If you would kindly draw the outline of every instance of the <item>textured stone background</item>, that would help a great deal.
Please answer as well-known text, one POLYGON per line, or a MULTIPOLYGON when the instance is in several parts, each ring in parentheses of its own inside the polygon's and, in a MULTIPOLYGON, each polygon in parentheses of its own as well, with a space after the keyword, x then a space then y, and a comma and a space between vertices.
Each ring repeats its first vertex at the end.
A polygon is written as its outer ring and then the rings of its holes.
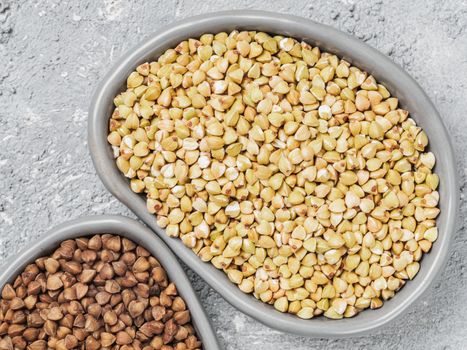
MULTIPOLYGON (((164 24, 190 15, 232 8, 266 9, 303 16, 338 28, 368 43, 401 65, 419 82, 437 106, 452 136, 463 192, 465 188, 467 142, 465 131, 467 127, 467 0, 361 1, 346 0, 314 1, 225 1, 215 0, 187 1, 89 0, 85 1, 37 0, 32 1, 0 0, 0 263, 53 226, 65 220, 88 214, 132 214, 106 191, 94 171, 86 145, 87 110, 91 94, 97 83, 113 62, 132 46, 164 24)), ((466 207, 464 197, 459 225, 448 265, 438 283, 398 322, 370 336, 344 340, 308 339, 273 331, 235 310, 192 272, 190 276, 226 349, 389 349, 467 349, 467 238, 463 229, 466 222, 466 207)))

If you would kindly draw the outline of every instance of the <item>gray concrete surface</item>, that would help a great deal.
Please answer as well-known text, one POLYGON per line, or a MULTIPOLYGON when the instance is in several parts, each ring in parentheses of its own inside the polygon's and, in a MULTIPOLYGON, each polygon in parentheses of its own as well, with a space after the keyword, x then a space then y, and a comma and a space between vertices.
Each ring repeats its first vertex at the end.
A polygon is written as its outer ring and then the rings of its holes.
MULTIPOLYGON (((91 0, 83 1, 45 0, 22 1, 16 0, 0 0, 0 263, 51 227, 65 220, 88 214, 132 214, 106 191, 94 171, 86 146, 86 124, 89 99, 97 83, 113 62, 129 48, 162 25, 190 15, 233 8, 249 8, 264 9, 299 15, 336 27, 361 39, 389 56, 408 71, 422 86, 437 106, 451 134, 456 151, 459 172, 463 193, 466 185, 467 73, 467 0, 361 1, 346 0, 314 1, 257 1, 249 0, 225 1, 215 0, 185 1, 91 0)), ((467 238, 464 231, 467 207, 463 195, 460 219, 449 262, 438 283, 399 321, 369 336, 342 340, 308 339, 273 331, 235 310, 192 272, 190 276, 207 309, 219 336, 226 349, 389 349, 467 349, 467 238)))

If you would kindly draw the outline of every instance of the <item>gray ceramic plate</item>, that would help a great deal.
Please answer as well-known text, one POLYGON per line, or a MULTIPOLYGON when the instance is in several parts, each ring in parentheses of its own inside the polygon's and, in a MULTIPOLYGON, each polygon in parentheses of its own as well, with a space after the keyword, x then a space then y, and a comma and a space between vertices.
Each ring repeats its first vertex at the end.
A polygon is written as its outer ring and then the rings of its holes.
POLYGON ((459 191, 454 158, 449 136, 438 113, 419 85, 398 66, 376 50, 350 36, 330 27, 297 17, 266 12, 245 10, 215 13, 189 18, 162 28, 123 56, 104 78, 95 93, 89 112, 89 145, 94 164, 103 182, 109 191, 127 206, 159 235, 182 260, 233 305, 243 312, 271 327, 284 331, 309 336, 339 337, 364 333, 381 326, 399 315, 420 296, 440 273, 448 255, 449 244, 454 233, 459 191), (436 172, 440 175, 441 213, 438 219, 439 237, 431 252, 424 257, 417 277, 410 282, 380 309, 366 311, 351 319, 331 320, 321 317, 309 320, 302 320, 292 315, 279 313, 271 306, 256 300, 253 296, 244 294, 220 271, 209 264, 203 262, 179 240, 169 238, 156 224, 155 217, 147 212, 144 197, 131 192, 128 179, 121 175, 116 166, 111 149, 106 140, 109 118, 113 108, 113 97, 124 89, 126 78, 138 64, 157 58, 163 51, 190 37, 197 37, 204 33, 215 33, 234 29, 258 30, 295 37, 344 58, 375 76, 377 80, 384 83, 393 94, 399 98, 402 105, 428 134, 432 150, 437 158, 436 172))
POLYGON ((153 256, 157 258, 165 269, 170 280, 174 282, 180 295, 186 302, 191 314, 193 323, 202 342, 204 350, 220 350, 216 335, 204 310, 185 273, 176 258, 166 245, 148 228, 136 221, 122 216, 90 216, 66 222, 50 230, 34 243, 30 244, 25 250, 17 254, 0 269, 0 291, 6 283, 11 283, 18 274, 22 272, 26 265, 32 262, 37 258, 52 252, 64 240, 73 238, 105 233, 116 234, 126 237, 150 251, 153 256))

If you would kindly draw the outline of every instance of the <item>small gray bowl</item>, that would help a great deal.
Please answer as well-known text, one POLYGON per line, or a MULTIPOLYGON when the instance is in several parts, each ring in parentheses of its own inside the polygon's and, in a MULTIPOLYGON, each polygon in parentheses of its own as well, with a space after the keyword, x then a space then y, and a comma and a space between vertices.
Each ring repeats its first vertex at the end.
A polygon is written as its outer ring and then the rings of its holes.
POLYGON ((438 113, 429 99, 418 84, 398 66, 385 56, 369 46, 354 38, 333 28, 302 18, 283 14, 260 11, 243 10, 214 13, 189 18, 164 27, 128 52, 116 63, 98 86, 90 106, 88 131, 90 151, 97 171, 107 189, 159 235, 179 257, 236 308, 265 324, 279 330, 307 336, 338 337, 367 333, 387 323, 403 313, 428 287, 441 272, 448 255, 450 242, 455 231, 455 220, 457 212, 459 191, 456 167, 449 136, 438 113), (382 308, 363 312, 351 319, 331 320, 321 317, 305 321, 293 315, 280 313, 271 306, 256 300, 253 296, 242 293, 237 286, 230 282, 224 273, 211 265, 203 262, 179 240, 168 237, 156 223, 155 217, 147 212, 144 197, 131 191, 128 180, 117 170, 111 148, 106 140, 109 117, 113 111, 113 97, 124 89, 126 78, 139 64, 158 57, 165 50, 190 37, 197 37, 204 33, 214 33, 233 29, 263 31, 298 38, 344 58, 353 64, 373 74, 378 81, 384 83, 401 104, 428 134, 431 148, 437 159, 436 171, 440 177, 440 214, 437 220, 439 236, 430 253, 424 256, 419 273, 413 281, 409 281, 391 300, 385 302, 382 308))
POLYGON ((147 249, 154 257, 158 259, 166 271, 169 278, 176 286, 179 294, 185 301, 191 313, 192 321, 205 350, 221 350, 217 337, 201 304, 198 297, 179 262, 170 250, 150 229, 138 222, 129 218, 121 216, 89 216, 66 222, 50 230, 35 242, 31 244, 24 250, 13 257, 0 268, 0 291, 6 283, 12 283, 15 277, 22 272, 27 265, 39 257, 47 255, 55 250, 62 241, 74 238, 106 233, 119 235, 127 238, 147 249))

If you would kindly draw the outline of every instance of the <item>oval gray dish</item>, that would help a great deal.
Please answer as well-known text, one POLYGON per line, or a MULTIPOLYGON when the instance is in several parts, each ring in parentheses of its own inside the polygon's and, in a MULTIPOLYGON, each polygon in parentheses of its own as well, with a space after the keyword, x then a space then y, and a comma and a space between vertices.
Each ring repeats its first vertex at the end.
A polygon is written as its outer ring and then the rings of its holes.
POLYGON ((404 71, 385 56, 369 46, 350 36, 330 27, 305 19, 288 15, 260 11, 242 10, 215 13, 189 18, 162 28, 123 56, 103 79, 96 91, 90 107, 88 128, 89 146, 95 167, 106 188, 158 234, 181 259, 236 308, 265 324, 279 330, 307 336, 338 337, 361 334, 382 326, 397 317, 421 295, 441 272, 448 255, 450 241, 454 235, 459 193, 456 168, 450 138, 436 109, 418 84, 404 71), (203 262, 179 240, 168 237, 156 223, 155 216, 147 212, 144 197, 132 192, 128 180, 117 170, 111 148, 106 139, 109 119, 113 109, 113 97, 124 89, 126 78, 139 64, 156 58, 167 49, 190 37, 198 37, 204 33, 214 33, 233 29, 262 31, 294 37, 333 53, 370 73, 380 82, 386 85, 393 95, 399 98, 401 104, 428 134, 432 151, 437 159, 436 171, 440 176, 440 205, 441 213, 438 218, 439 236, 430 253, 424 256, 417 277, 405 285, 394 298, 384 303, 382 308, 363 312, 351 319, 331 320, 321 317, 303 321, 295 316, 278 312, 271 306, 256 300, 253 296, 242 293, 224 274, 213 266, 203 262))
POLYGON ((26 266, 37 258, 51 253, 64 240, 98 234, 110 233, 125 237, 147 249, 154 257, 158 259, 166 271, 169 278, 176 286, 179 294, 185 301, 191 313, 192 321, 205 350, 221 350, 216 335, 205 312, 182 267, 168 247, 148 228, 136 221, 122 216, 89 216, 66 222, 48 231, 34 243, 30 244, 26 249, 16 255, 6 263, 0 271, 0 291, 6 283, 11 283, 14 279, 26 266))

